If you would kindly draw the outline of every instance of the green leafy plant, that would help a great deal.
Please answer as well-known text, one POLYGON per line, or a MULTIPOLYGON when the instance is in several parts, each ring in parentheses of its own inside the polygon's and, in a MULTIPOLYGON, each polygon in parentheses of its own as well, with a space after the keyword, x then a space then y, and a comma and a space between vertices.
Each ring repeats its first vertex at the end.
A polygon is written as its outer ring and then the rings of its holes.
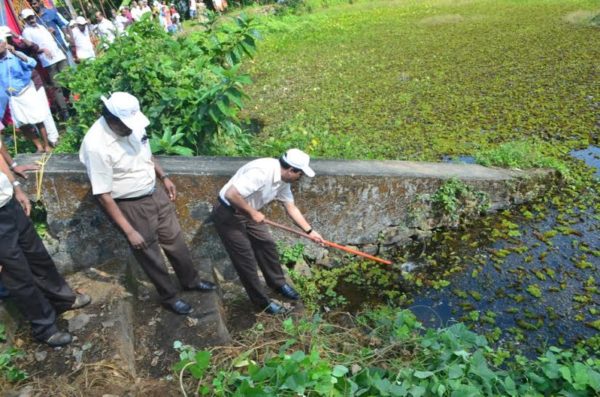
POLYGON ((278 242, 278 250, 280 254, 280 259, 281 263, 288 266, 292 266, 299 262, 303 257, 305 245, 301 243, 297 243, 292 245, 286 245, 282 242, 278 242))
POLYGON ((453 220, 457 221, 461 215, 465 213, 469 210, 474 210, 481 212, 487 208, 489 201, 487 197, 484 193, 475 191, 473 188, 456 178, 452 178, 442 184, 438 189, 431 197, 432 208, 440 214, 448 216, 453 220))
POLYGON ((199 394, 224 397, 253 395, 270 396, 451 396, 469 395, 480 396, 594 395, 600 392, 600 360, 583 348, 564 350, 551 347, 536 359, 529 359, 521 355, 510 357, 504 349, 492 349, 485 338, 469 330, 461 323, 437 330, 424 328, 410 311, 384 307, 352 318, 357 328, 345 328, 316 316, 311 320, 284 320, 273 332, 287 337, 280 340, 274 351, 263 351, 265 326, 261 323, 256 331, 262 343, 228 359, 226 369, 205 366, 209 352, 190 349, 176 366, 184 367, 194 361, 189 357, 202 356, 202 370, 191 374, 199 394), (341 343, 349 345, 344 349, 331 349, 341 343))
POLYGON ((140 101, 142 110, 150 120, 149 133, 153 147, 158 153, 187 155, 209 153, 227 136, 238 138, 240 134, 238 112, 243 107, 246 96, 242 88, 252 80, 239 69, 243 58, 254 56, 258 35, 252 19, 241 15, 230 23, 217 23, 211 20, 204 31, 196 31, 184 36, 173 37, 164 32, 159 25, 145 19, 128 29, 128 35, 119 37, 106 51, 93 62, 87 63, 66 72, 60 77, 62 82, 73 94, 73 106, 77 114, 67 125, 69 139, 62 141, 57 150, 62 152, 77 151, 82 137, 101 112, 100 97, 116 91, 126 91, 136 96, 140 101))
MULTIPOLYGON (((11 347, 0 351, 0 376, 10 382, 17 382, 28 378, 28 374, 24 371, 16 366, 14 362, 15 359, 23 356, 22 352, 15 348, 11 347)), ((0 343, 6 342, 6 330, 4 324, 0 323, 0 343)))
POLYGON ((538 167, 555 169, 565 176, 570 176, 570 171, 568 166, 564 161, 558 160, 556 154, 553 157, 545 153, 555 151, 546 145, 534 141, 524 140, 519 141, 508 142, 491 149, 478 152, 475 156, 478 163, 488 166, 497 166, 511 168, 518 168, 525 169, 538 167))

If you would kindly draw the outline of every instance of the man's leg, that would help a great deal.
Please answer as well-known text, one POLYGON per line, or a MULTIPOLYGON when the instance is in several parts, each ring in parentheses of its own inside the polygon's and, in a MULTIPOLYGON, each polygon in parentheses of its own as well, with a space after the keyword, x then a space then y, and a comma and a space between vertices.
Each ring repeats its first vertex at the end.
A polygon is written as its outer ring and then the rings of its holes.
POLYGON ((52 150, 52 148, 49 143, 47 132, 45 128, 43 121, 42 123, 38 123, 36 126, 42 139, 44 150, 46 153, 50 153, 52 150))
POLYGON ((69 285, 58 271, 55 264, 46 249, 41 239, 35 230, 34 226, 30 219, 24 213, 20 205, 17 205, 17 214, 19 221, 19 235, 18 244, 25 257, 33 275, 37 286, 58 312, 63 312, 70 309, 75 301, 76 295, 69 285))
POLYGON ((276 289, 286 284, 285 276, 279 260, 279 254, 276 248, 276 244, 274 241, 266 224, 258 224, 249 220, 246 226, 253 250, 259 266, 265 278, 267 285, 272 288, 276 289))
POLYGON ((63 117, 68 116, 68 107, 61 87, 57 83, 55 79, 56 74, 65 69, 67 66, 66 60, 63 60, 47 67, 46 68, 49 77, 48 82, 48 86, 53 93, 56 105, 58 106, 61 112, 63 117))
POLYGON ((36 246, 34 241, 25 241, 32 238, 30 232, 21 235, 20 231, 29 229, 25 223, 30 223, 20 206, 13 198, 9 203, 0 209, 0 262, 3 266, 0 276, 20 312, 31 324, 33 336, 39 340, 45 340, 58 331, 55 323, 56 319, 56 312, 39 287, 25 254, 19 245, 36 246))
POLYGON ((158 226, 158 209, 152 197, 148 197, 139 200, 131 201, 122 201, 117 203, 122 212, 134 229, 138 231, 143 237, 146 243, 146 249, 136 249, 131 247, 134 256, 155 287, 163 304, 172 304, 177 300, 176 296, 177 290, 170 277, 160 249, 156 231, 158 226))
POLYGON ((265 308, 270 302, 270 300, 264 291, 257 273, 257 263, 252 246, 251 242, 248 236, 245 223, 230 210, 218 204, 213 211, 213 218, 216 229, 225 247, 245 289, 252 303, 261 308, 265 308))
POLYGON ((152 196, 155 201, 158 208, 158 221, 157 230, 158 240, 174 270, 182 286, 187 289, 192 288, 198 283, 198 274, 193 264, 190 251, 184 239, 176 214, 174 207, 168 198, 163 188, 159 187, 152 196))
POLYGON ((37 133, 34 126, 30 124, 26 124, 28 125, 24 125, 20 126, 20 130, 23 135, 28 139, 32 141, 36 148, 36 152, 38 153, 42 153, 45 151, 44 146, 37 133))

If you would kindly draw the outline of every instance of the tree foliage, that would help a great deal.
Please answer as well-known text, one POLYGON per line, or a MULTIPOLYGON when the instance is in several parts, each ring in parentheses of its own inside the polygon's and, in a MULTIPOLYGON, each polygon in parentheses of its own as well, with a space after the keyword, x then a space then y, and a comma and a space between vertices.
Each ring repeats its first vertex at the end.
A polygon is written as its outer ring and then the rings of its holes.
MULTIPOLYGON (((197 31, 184 36, 173 37, 166 33, 156 24, 145 19, 130 28, 125 36, 120 37, 95 61, 82 64, 75 70, 68 71, 61 76, 61 82, 72 92, 74 109, 78 115, 68 122, 68 136, 58 149, 67 152, 77 150, 84 135, 100 114, 101 108, 100 97, 116 91, 124 91, 136 96, 139 100, 143 111, 151 122, 148 132, 155 153, 189 155, 222 152, 221 142, 234 142, 238 146, 244 144, 243 134, 238 125, 237 113, 243 106, 246 96, 242 88, 251 82, 250 78, 240 71, 241 61, 246 57, 255 55, 257 35, 252 19, 242 16, 227 24, 216 24, 214 20, 210 20, 203 31, 197 31)), ((238 152, 244 152, 245 148, 236 147, 238 152)))

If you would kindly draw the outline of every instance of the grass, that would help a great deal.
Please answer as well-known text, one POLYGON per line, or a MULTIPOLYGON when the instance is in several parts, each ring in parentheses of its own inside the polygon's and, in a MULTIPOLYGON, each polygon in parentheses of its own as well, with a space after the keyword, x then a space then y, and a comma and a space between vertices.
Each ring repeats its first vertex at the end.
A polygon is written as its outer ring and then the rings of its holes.
POLYGON ((598 9, 598 2, 586 0, 557 1, 553 0, 505 1, 478 0, 454 2, 445 0, 413 1, 373 0, 322 8, 310 14, 266 21, 265 39, 254 62, 246 67, 254 80, 244 115, 259 131, 255 144, 256 155, 274 155, 289 141, 319 157, 371 158, 435 160, 444 155, 473 154, 513 140, 533 138, 568 148, 580 148, 597 141, 599 100, 598 67, 600 30, 577 22, 573 15, 593 15, 598 9))

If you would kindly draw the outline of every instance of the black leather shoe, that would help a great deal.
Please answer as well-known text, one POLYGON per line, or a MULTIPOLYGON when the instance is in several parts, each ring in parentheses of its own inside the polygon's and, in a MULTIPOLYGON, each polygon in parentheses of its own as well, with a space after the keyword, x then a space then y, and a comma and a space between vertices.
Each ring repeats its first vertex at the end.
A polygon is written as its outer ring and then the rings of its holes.
POLYGON ((73 310, 81 308, 86 306, 91 303, 91 298, 88 294, 78 293, 74 302, 72 306, 71 305, 71 310, 73 310))
POLYGON ((293 289, 290 285, 286 284, 284 284, 284 285, 278 288, 278 292, 285 297, 292 300, 296 300, 300 299, 300 296, 297 291, 293 289))
POLYGON ((194 290, 202 292, 208 292, 216 290, 217 286, 213 283, 205 280, 200 280, 197 284, 189 289, 194 290))
POLYGON ((164 304, 165 307, 175 313, 181 315, 186 315, 192 312, 193 308, 187 303, 181 299, 179 299, 172 303, 168 303, 164 304))
POLYGON ((282 306, 274 302, 271 302, 264 310, 266 313, 274 315, 284 314, 288 311, 282 306))
POLYGON ((69 344, 72 340, 72 335, 67 332, 57 331, 57 332, 50 336, 50 337, 43 341, 45 343, 51 347, 56 347, 63 346, 69 344))

